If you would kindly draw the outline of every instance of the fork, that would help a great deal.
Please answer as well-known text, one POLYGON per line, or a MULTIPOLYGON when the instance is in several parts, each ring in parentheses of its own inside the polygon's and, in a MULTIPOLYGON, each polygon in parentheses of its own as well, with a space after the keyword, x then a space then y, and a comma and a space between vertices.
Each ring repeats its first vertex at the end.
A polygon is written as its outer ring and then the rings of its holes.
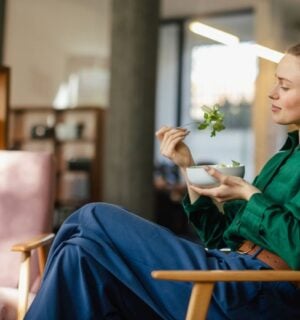
POLYGON ((176 127, 176 128, 180 129, 181 128, 187 128, 191 126, 191 125, 198 124, 198 122, 194 121, 192 122, 186 123, 180 126, 176 127))

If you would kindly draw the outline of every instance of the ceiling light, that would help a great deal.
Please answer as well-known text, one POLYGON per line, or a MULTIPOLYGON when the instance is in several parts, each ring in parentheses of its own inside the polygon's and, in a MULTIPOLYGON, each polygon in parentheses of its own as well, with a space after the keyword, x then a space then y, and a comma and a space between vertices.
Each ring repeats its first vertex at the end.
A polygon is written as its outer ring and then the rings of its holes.
POLYGON ((273 62, 277 63, 280 61, 284 54, 283 53, 266 47, 261 45, 255 44, 253 46, 254 55, 255 54, 259 57, 266 59, 273 62))
MULTIPOLYGON (((238 37, 234 35, 212 27, 202 23, 198 22, 191 22, 189 25, 189 29, 193 32, 204 37, 211 39, 223 44, 228 45, 238 44, 240 41, 238 37)), ((253 44, 253 53, 257 56, 273 62, 278 63, 284 55, 283 53, 266 47, 258 44, 253 44)))
POLYGON ((227 45, 230 45, 239 43, 239 38, 229 33, 220 30, 199 22, 191 22, 189 25, 189 29, 193 32, 200 35, 216 41, 227 45))

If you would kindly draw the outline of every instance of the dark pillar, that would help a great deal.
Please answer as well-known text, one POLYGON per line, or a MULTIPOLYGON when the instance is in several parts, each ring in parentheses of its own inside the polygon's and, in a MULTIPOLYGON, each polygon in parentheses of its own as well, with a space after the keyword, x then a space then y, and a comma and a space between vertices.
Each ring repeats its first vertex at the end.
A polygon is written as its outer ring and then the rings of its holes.
POLYGON ((110 105, 107 118, 104 176, 104 201, 121 205, 151 220, 153 213, 153 152, 154 130, 155 92, 157 45, 158 41, 159 9, 159 0, 112 0, 112 37, 110 105))

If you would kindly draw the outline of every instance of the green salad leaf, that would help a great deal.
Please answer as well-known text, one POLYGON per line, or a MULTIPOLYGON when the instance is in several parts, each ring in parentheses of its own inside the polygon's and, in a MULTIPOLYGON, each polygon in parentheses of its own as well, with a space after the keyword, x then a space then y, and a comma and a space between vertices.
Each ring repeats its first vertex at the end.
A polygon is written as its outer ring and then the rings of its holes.
POLYGON ((218 103, 212 107, 204 106, 201 107, 204 112, 204 120, 203 122, 199 124, 198 129, 201 130, 208 128, 212 131, 211 132, 210 136, 212 137, 216 136, 216 133, 221 131, 225 129, 225 127, 223 123, 224 118, 224 114, 220 112, 218 103))
POLYGON ((231 164, 220 163, 219 166, 223 168, 230 167, 238 167, 240 166, 240 162, 233 160, 231 160, 231 164))
POLYGON ((240 163, 238 161, 232 160, 231 159, 232 163, 232 167, 239 167, 240 165, 240 163))

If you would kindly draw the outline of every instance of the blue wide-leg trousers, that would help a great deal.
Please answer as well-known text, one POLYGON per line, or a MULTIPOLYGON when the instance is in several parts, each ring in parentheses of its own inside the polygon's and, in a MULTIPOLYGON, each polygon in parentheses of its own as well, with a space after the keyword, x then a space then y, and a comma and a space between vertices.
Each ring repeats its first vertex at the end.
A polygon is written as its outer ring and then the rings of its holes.
MULTIPOLYGON (((217 269, 228 270, 265 269, 269 267, 253 256, 239 254, 234 252, 226 254, 217 250, 206 250, 200 245, 178 237, 165 228, 148 221, 118 206, 104 203, 92 203, 81 208, 71 215, 64 223, 57 234, 50 251, 45 272, 41 286, 25 318, 27 320, 76 320, 117 319, 140 320, 184 320, 191 289, 191 283, 154 280, 151 276, 151 271, 164 269, 203 270, 217 269)), ((208 316, 212 320, 227 319, 248 320, 300 319, 300 292, 291 283, 248 283, 234 282, 232 283, 218 283, 215 288, 208 316)))

